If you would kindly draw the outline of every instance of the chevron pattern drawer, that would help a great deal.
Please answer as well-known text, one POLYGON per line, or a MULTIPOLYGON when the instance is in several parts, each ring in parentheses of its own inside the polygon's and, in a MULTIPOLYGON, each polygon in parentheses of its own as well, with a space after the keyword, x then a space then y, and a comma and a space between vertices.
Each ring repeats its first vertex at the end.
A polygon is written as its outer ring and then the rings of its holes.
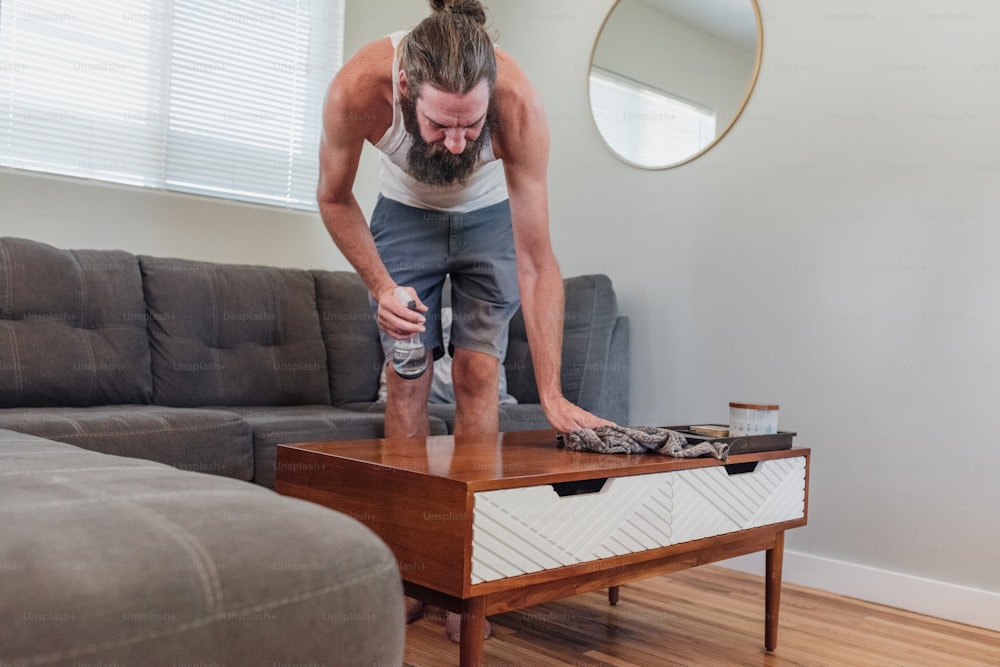
POLYGON ((472 582, 477 583, 665 546, 671 543, 672 472, 607 479, 599 492, 561 497, 552 485, 508 489, 475 493, 473 522, 472 582))
POLYGON ((806 467, 804 456, 756 462, 747 472, 740 472, 736 466, 721 466, 673 472, 674 511, 672 521, 674 544, 801 518, 805 515, 806 467))
POLYGON ((805 509, 805 461, 803 457, 756 462, 748 471, 734 466, 718 466, 680 471, 609 478, 594 492, 560 497, 555 484, 479 492, 474 494, 471 583, 475 584, 637 552, 803 517, 805 509))

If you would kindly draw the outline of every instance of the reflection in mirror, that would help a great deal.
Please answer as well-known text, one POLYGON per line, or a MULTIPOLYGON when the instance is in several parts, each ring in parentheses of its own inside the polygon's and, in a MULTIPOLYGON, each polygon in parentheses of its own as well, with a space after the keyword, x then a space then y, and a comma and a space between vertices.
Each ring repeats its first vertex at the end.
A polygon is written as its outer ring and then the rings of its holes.
POLYGON ((664 168, 686 163, 711 148, 730 128, 744 108, 757 77, 763 47, 759 9, 756 0, 619 0, 608 16, 595 45, 590 71, 590 104, 596 125, 607 146, 626 163, 645 168, 664 168))

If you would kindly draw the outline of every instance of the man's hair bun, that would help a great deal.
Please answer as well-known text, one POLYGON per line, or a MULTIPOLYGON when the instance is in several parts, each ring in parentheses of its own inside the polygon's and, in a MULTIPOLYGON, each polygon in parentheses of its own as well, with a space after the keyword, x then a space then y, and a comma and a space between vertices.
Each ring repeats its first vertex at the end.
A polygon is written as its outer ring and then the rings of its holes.
POLYGON ((418 98, 423 85, 428 83, 444 92, 466 94, 482 81, 488 82, 491 93, 497 77, 495 45, 485 26, 486 20, 485 7, 477 0, 429 0, 433 12, 410 30, 400 42, 398 47, 400 67, 406 74, 410 96, 414 99, 418 98))
POLYGON ((471 19, 480 25, 485 25, 486 21, 486 11, 479 0, 431 0, 431 7, 434 12, 447 12, 462 15, 471 19))

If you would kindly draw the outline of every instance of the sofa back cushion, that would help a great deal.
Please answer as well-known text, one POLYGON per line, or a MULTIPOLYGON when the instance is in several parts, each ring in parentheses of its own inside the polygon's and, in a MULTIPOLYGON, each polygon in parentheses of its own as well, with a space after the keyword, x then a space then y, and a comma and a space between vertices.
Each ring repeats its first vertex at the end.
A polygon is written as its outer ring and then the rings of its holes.
MULTIPOLYGON (((582 406, 591 406, 600 404, 601 387, 617 313, 617 303, 611 281, 605 274, 575 276, 565 280, 565 306, 561 376, 563 394, 570 401, 582 406)), ((505 364, 508 382, 508 391, 522 403, 537 403, 539 400, 522 310, 518 310, 511 323, 508 350, 505 364)))
POLYGON ((317 301, 328 361, 331 398, 334 405, 374 401, 378 398, 380 370, 383 364, 383 355, 377 325, 369 303, 368 291, 360 277, 355 272, 314 270, 313 274, 316 281, 317 301))
POLYGON ((190 406, 329 404, 326 358, 316 305, 314 280, 308 271, 141 256, 140 260, 149 315, 154 402, 161 405, 190 406))
POLYGON ((122 251, 64 250, 26 239, 0 238, 0 407, 83 406, 110 404, 148 403, 151 396, 150 358, 146 331, 147 317, 137 257, 122 251))

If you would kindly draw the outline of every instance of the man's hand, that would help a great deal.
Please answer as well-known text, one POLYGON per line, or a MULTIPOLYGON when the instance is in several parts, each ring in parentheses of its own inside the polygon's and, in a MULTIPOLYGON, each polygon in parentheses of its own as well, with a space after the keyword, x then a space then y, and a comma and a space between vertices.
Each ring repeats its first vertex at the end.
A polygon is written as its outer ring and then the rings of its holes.
POLYGON ((598 417, 572 403, 563 397, 561 397, 551 405, 547 404, 543 405, 544 412, 551 426, 559 433, 567 433, 584 428, 596 428, 600 426, 615 425, 614 422, 598 417))
POLYGON ((397 288, 393 286, 384 290, 376 297, 378 304, 377 322, 379 327, 395 339, 407 339, 419 332, 424 332, 426 319, 422 314, 429 309, 420 301, 413 289, 408 287, 404 288, 410 295, 417 307, 416 311, 411 310, 395 296, 395 292, 397 288))

